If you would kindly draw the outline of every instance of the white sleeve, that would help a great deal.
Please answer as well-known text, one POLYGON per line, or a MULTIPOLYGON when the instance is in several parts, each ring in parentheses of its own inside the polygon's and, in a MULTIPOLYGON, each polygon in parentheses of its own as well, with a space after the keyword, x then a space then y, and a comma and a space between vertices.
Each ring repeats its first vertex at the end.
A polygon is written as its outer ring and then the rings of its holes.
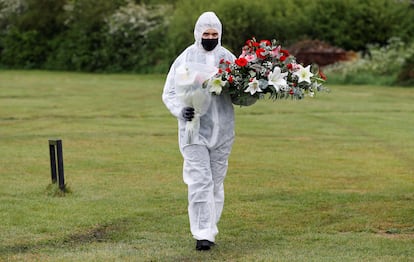
POLYGON ((233 63, 236 59, 235 55, 229 51, 227 49, 227 58, 225 58, 229 61, 233 63))
POLYGON ((181 112, 183 108, 182 104, 180 103, 176 97, 175 84, 175 71, 178 66, 183 58, 183 54, 182 54, 175 60, 171 67, 167 76, 163 91, 162 98, 163 101, 166 106, 171 113, 173 115, 178 118, 181 118, 181 112))

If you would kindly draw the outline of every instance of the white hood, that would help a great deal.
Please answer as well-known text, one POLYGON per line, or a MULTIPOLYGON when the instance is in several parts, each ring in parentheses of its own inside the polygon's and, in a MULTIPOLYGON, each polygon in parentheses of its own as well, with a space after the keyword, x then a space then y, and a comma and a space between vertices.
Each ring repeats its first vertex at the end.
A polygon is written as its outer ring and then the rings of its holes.
POLYGON ((194 32, 195 43, 198 47, 202 48, 201 42, 202 36, 202 35, 206 30, 210 29, 214 29, 218 32, 219 36, 218 41, 218 45, 216 46, 221 46, 222 26, 222 25, 219 19, 214 12, 204 12, 198 19, 195 25, 194 32))

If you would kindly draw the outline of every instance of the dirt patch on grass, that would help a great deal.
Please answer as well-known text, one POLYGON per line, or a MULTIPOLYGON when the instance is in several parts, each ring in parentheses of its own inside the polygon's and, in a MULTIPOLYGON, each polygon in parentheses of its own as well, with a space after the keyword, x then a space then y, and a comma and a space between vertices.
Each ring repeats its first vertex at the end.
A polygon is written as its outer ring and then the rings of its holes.
POLYGON ((117 226, 115 225, 99 225, 95 227, 82 232, 76 233, 71 235, 66 238, 62 241, 66 244, 80 244, 94 242, 102 242, 106 240, 111 233, 117 230, 117 226))
POLYGON ((83 231, 71 234, 63 238, 57 239, 51 239, 35 243, 28 243, 20 244, 12 246, 8 246, 0 247, 0 255, 5 254, 11 255, 12 254, 27 253, 35 251, 43 248, 58 247, 74 247, 88 243, 99 242, 111 241, 113 235, 114 235, 120 231, 124 230, 125 224, 128 223, 126 219, 120 219, 122 220, 113 221, 109 223, 101 225, 97 225, 91 228, 83 230, 83 231))
POLYGON ((391 230, 379 231, 377 234, 377 236, 390 239, 398 239, 405 240, 403 239, 412 240, 414 239, 414 232, 404 232, 403 230, 397 229, 389 229, 391 230))

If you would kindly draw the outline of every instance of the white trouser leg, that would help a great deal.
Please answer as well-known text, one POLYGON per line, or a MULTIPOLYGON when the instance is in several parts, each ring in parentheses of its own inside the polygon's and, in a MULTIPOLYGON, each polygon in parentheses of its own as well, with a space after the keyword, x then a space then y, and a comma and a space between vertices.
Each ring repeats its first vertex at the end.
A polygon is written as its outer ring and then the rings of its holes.
POLYGON ((184 159, 183 178, 188 187, 188 209, 191 231, 194 238, 198 240, 202 240, 205 239, 213 242, 218 231, 216 225, 216 211, 214 199, 214 185, 211 172, 209 151, 206 146, 200 145, 188 145, 183 148, 182 151, 184 159))
POLYGON ((210 160, 213 180, 214 184, 214 197, 216 212, 216 217, 215 221, 216 225, 219 222, 222 212, 224 204, 224 180, 227 172, 228 166, 228 158, 231 150, 232 142, 234 141, 228 141, 230 142, 225 144, 219 148, 211 151, 210 154, 210 160))

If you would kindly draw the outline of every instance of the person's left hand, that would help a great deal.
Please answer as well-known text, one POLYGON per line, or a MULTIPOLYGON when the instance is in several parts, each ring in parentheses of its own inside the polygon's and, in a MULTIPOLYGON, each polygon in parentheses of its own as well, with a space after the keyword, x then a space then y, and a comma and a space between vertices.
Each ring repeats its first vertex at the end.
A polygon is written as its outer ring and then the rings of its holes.
POLYGON ((190 107, 184 107, 181 113, 183 118, 187 121, 191 121, 194 117, 194 108, 190 107))

